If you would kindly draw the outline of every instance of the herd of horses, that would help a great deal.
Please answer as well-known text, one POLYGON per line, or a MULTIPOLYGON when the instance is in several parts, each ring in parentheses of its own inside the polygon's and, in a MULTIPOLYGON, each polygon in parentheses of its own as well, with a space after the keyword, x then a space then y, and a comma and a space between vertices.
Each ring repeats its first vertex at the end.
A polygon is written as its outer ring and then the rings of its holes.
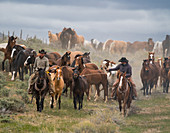
MULTIPOLYGON (((36 97, 37 111, 43 111, 44 101, 45 97, 49 90, 49 80, 47 80, 47 73, 51 78, 54 92, 51 96, 51 103, 50 101, 51 108, 54 108, 54 102, 59 103, 59 110, 61 107, 61 95, 64 91, 67 97, 68 88, 70 88, 70 99, 73 95, 74 108, 77 109, 77 103, 79 103, 79 109, 83 108, 83 102, 84 92, 87 96, 87 100, 91 100, 92 85, 95 90, 95 94, 94 99, 96 101, 100 95, 101 91, 103 91, 104 97, 104 101, 107 102, 109 94, 112 90, 113 84, 118 76, 119 81, 119 85, 116 93, 117 93, 120 111, 122 111, 122 103, 123 105, 123 115, 125 116, 127 113, 127 109, 129 109, 132 101, 132 85, 127 81, 126 77, 126 73, 116 72, 107 72, 106 70, 109 68, 114 68, 118 65, 116 63, 107 59, 104 59, 99 67, 94 63, 91 62, 90 56, 90 52, 72 51, 66 51, 62 56, 57 52, 50 52, 45 55, 49 60, 50 69, 46 72, 42 69, 38 69, 38 76, 33 86, 33 94, 32 98, 36 97)), ((11 80, 15 80, 18 72, 19 72, 19 79, 24 81, 24 73, 28 73, 29 69, 29 75, 33 74, 33 67, 35 59, 39 54, 32 48, 28 48, 24 45, 20 44, 16 44, 16 39, 12 36, 8 38, 8 43, 4 48, 0 48, 0 51, 4 52, 4 59, 2 63, 2 70, 5 70, 4 63, 7 58, 9 60, 10 72, 12 76, 11 80)), ((160 84, 163 85, 163 92, 168 92, 170 77, 170 58, 165 58, 164 63, 161 58, 155 63, 154 52, 150 52, 148 58, 143 61, 143 66, 141 70, 141 79, 143 84, 143 88, 144 94, 148 95, 148 91, 150 87, 150 91, 149 94, 151 94, 151 90, 154 86, 157 87, 158 78, 160 80, 160 84)), ((69 28, 64 28, 62 32, 57 35, 60 40, 63 44, 67 44, 62 46, 65 49, 74 47, 78 40, 83 46, 83 41, 73 38, 78 35, 73 29, 69 28), (64 39, 69 36, 70 40, 64 39)), ((118 51, 120 54, 125 52, 128 48, 125 42, 122 42, 110 40, 111 44, 110 47, 108 42, 103 44, 96 43, 95 48, 97 49, 102 46, 106 50, 118 51), (125 45, 122 48, 121 44, 125 45), (119 49, 117 46, 120 46, 120 51, 119 49)), ((141 49, 147 49, 148 51, 152 51, 153 46, 152 39, 149 39, 147 43, 144 45, 141 44, 141 49)), ((92 46, 95 42, 95 40, 92 40, 92 46)), ((135 45, 131 44, 132 47, 135 49, 135 45)), ((78 37, 82 38, 81 36, 78 37)))

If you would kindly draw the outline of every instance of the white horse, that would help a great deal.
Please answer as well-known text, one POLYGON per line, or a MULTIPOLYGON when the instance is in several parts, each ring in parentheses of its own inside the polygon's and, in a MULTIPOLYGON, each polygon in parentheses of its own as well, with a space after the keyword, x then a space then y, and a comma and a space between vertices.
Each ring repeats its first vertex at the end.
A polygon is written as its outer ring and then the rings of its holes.
POLYGON ((154 45, 153 51, 151 52, 153 52, 157 55, 162 55, 163 53, 163 51, 162 42, 157 41, 154 45))

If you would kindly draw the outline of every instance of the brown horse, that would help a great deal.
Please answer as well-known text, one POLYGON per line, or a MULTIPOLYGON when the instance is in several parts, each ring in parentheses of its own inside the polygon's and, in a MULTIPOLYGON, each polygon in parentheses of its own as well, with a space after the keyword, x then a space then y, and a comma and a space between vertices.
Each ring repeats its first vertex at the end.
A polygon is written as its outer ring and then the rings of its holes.
POLYGON ((62 57, 61 56, 58 52, 51 52, 46 54, 45 53, 45 58, 46 56, 49 60, 49 64, 50 66, 55 65, 57 65, 57 60, 62 57))
POLYGON ((55 107, 53 105, 54 101, 54 97, 56 99, 56 103, 58 98, 59 108, 60 110, 61 106, 60 108, 61 100, 61 95, 64 87, 64 83, 63 76, 62 67, 57 67, 54 73, 55 74, 50 76, 52 76, 52 80, 54 89, 54 94, 52 94, 51 107, 51 108, 55 107))
POLYGON ((61 66, 67 66, 65 65, 70 66, 70 55, 71 53, 70 52, 66 52, 63 56, 56 61, 56 65, 61 66))
POLYGON ((122 101, 123 103, 123 114, 125 117, 128 113, 127 114, 127 109, 130 109, 130 107, 132 100, 132 86, 130 82, 128 80, 127 82, 126 76, 126 72, 124 73, 119 73, 119 85, 116 92, 117 94, 119 105, 120 113, 122 110, 122 101))
POLYGON ((52 45, 54 45, 60 43, 60 39, 57 34, 52 34, 51 31, 48 31, 49 44, 52 45))
POLYGON ((148 95, 148 90, 150 86, 150 90, 149 94, 151 95, 151 90, 153 87, 155 83, 156 85, 158 78, 158 69, 157 71, 156 67, 149 63, 149 60, 144 60, 143 63, 142 68, 140 73, 141 81, 142 79, 143 88, 140 90, 144 90, 143 96, 144 94, 145 96, 145 88, 146 90, 146 95, 148 95))
POLYGON ((70 64, 72 64, 75 59, 75 56, 79 54, 79 55, 83 55, 83 52, 79 51, 73 51, 75 52, 71 52, 70 57, 70 64))
POLYGON ((72 29, 70 28, 64 28, 62 32, 61 31, 60 40, 62 44, 62 48, 64 49, 68 49, 70 44, 71 38, 71 37, 73 34, 72 29))
POLYGON ((115 40, 111 43, 109 51, 111 54, 116 53, 121 54, 125 54, 127 50, 127 42, 123 41, 119 41, 115 40))
POLYGON ((2 62, 2 69, 4 72, 4 64, 7 58, 9 60, 10 68, 10 73, 11 71, 11 62, 12 64, 11 54, 13 46, 16 45, 16 41, 17 37, 14 38, 12 35, 11 37, 9 37, 7 46, 6 47, 4 54, 4 58, 2 62))
POLYGON ((168 59, 164 61, 163 66, 161 70, 161 74, 163 82, 163 93, 168 93, 170 78, 170 60, 168 59))
POLYGON ((72 32, 73 32, 71 37, 70 48, 74 48, 75 46, 76 43, 78 46, 83 46, 84 44, 84 37, 81 35, 77 35, 76 31, 73 29, 72 28, 72 32))
POLYGON ((109 52, 111 44, 113 43, 113 40, 110 39, 106 41, 103 46, 103 51, 108 51, 109 52))
POLYGON ((83 56, 78 56, 75 60, 75 67, 78 67, 78 69, 80 73, 86 68, 96 70, 98 70, 98 67, 93 63, 88 63, 84 64, 83 60, 83 56))
MULTIPOLYGON (((102 84, 104 92, 104 98, 105 102, 107 102, 108 94, 108 85, 107 78, 107 74, 106 74, 101 70, 94 70, 86 68, 80 73, 81 76, 85 76, 87 80, 89 86, 88 87, 88 98, 90 101, 89 89, 90 91, 90 85, 95 85, 97 92, 97 96, 99 96, 100 96, 100 91, 99 86, 102 84)), ((95 102, 97 99, 97 97, 96 97, 95 102)))

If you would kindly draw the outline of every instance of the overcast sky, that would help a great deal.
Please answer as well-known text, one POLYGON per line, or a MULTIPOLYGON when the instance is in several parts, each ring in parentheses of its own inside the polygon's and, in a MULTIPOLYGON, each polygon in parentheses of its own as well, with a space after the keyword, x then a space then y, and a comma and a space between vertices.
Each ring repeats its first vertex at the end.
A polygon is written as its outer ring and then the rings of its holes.
POLYGON ((95 38, 103 42, 108 39, 130 41, 132 42, 137 40, 141 41, 145 41, 151 37, 155 41, 161 41, 165 39, 166 34, 170 34, 170 0, 81 0, 28 0, 0 0, 0 32, 4 32, 7 34, 8 29, 12 34, 13 30, 18 36, 22 28, 24 37, 28 34, 31 36, 37 35, 40 38, 48 39, 48 30, 52 31, 52 33, 57 33, 62 31, 63 27, 69 27, 74 28, 79 35, 83 35, 87 41, 95 38))

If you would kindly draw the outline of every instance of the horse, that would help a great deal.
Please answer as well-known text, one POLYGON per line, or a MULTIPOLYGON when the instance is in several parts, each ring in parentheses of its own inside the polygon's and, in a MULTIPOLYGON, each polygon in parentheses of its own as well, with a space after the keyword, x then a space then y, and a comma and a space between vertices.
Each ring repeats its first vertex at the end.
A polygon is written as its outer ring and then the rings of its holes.
POLYGON ((102 51, 102 50, 104 43, 101 42, 96 39, 91 39, 91 43, 94 49, 102 51))
MULTIPOLYGON (((83 62, 84 64, 88 63, 92 63, 91 62, 89 54, 90 56, 90 52, 85 52, 85 53, 81 55, 82 54, 77 54, 75 57, 75 59, 79 56, 83 56, 83 62)), ((71 67, 75 67, 75 61, 76 60, 74 60, 71 66, 71 67)))
POLYGON ((70 64, 72 64, 75 59, 75 56, 78 55, 83 55, 83 52, 79 51, 73 51, 75 52, 71 52, 70 57, 70 64))
POLYGON ((162 78, 163 82, 162 80, 163 84, 163 93, 168 93, 170 78, 170 60, 169 59, 167 60, 163 63, 163 68, 162 66, 161 73, 162 78))
POLYGON ((56 61, 56 65, 61 66, 67 66, 65 65, 70 66, 70 55, 71 53, 70 52, 66 52, 63 56, 56 61))
POLYGON ((103 45, 103 51, 108 51, 109 53, 110 47, 110 46, 113 42, 113 40, 111 39, 107 40, 103 45))
POLYGON ((76 43, 78 46, 83 46, 84 42, 84 37, 81 35, 77 35, 76 31, 73 29, 72 28, 72 33, 70 34, 72 34, 70 42, 70 48, 74 48, 75 46, 76 43))
POLYGON ((2 71, 4 71, 4 64, 7 58, 9 60, 10 70, 11 73, 11 62, 12 64, 11 55, 12 49, 15 44, 16 46, 16 41, 17 37, 14 38, 13 36, 9 37, 8 38, 8 43, 4 51, 4 58, 2 62, 2 71))
POLYGON ((136 52, 140 50, 147 51, 152 51, 154 46, 154 43, 151 37, 150 39, 149 37, 148 41, 136 41, 132 43, 128 42, 128 46, 127 51, 130 52, 136 52))
POLYGON ((121 54, 125 54, 127 50, 127 42, 123 41, 119 41, 115 40, 111 43, 110 48, 109 50, 110 54, 116 53, 121 54))
MULTIPOLYGON (((13 81, 17 75, 17 69, 19 72, 19 79, 23 81, 24 80, 23 76, 24 72, 24 63, 27 58, 27 57, 32 53, 30 52, 34 50, 30 48, 26 48, 25 50, 22 50, 18 53, 13 65, 14 69, 12 73, 12 77, 11 80, 13 81), (21 68, 21 72, 20 70, 21 68)), ((30 74, 31 76, 31 71, 30 74)))
POLYGON ((133 94, 132 89, 132 85, 128 80, 127 82, 126 76, 126 72, 124 73, 119 73, 119 83, 118 87, 116 91, 118 99, 120 112, 122 111, 122 101, 123 103, 123 116, 127 116, 128 114, 128 110, 126 109, 130 109, 130 107, 132 100, 132 92, 133 94))
POLYGON ((46 56, 49 60, 49 64, 50 66, 58 64, 56 62, 60 57, 61 59, 61 55, 57 52, 51 52, 46 54, 45 53, 45 58, 46 56))
POLYGON ((0 46, 0 51, 5 52, 6 46, 9 44, 7 43, 1 43, 0 46))
POLYGON ((104 98, 105 102, 107 102, 108 94, 108 86, 107 75, 101 70, 94 70, 86 68, 79 74, 82 76, 86 77, 89 87, 88 85, 88 100, 90 100, 90 96, 89 92, 90 88, 90 85, 95 85, 97 92, 97 96, 96 94, 95 102, 97 99, 99 95, 100 97, 100 93, 101 89, 100 91, 99 87, 101 84, 103 87, 102 91, 103 89, 104 91, 104 98))
POLYGON ((88 84, 87 80, 84 76, 80 76, 80 74, 77 68, 76 68, 74 69, 73 70, 73 80, 72 84, 73 90, 73 97, 74 97, 73 101, 74 105, 74 109, 77 109, 77 100, 79 104, 79 110, 82 109, 83 105, 83 101, 84 93, 85 91, 88 97, 88 84))
POLYGON ((54 45, 60 43, 60 42, 59 38, 57 34, 52 34, 51 31, 48 31, 49 44, 52 45, 54 45))
POLYGON ((37 111, 41 112, 43 110, 44 106, 44 101, 45 97, 49 90, 48 85, 49 80, 48 82, 47 77, 47 76, 45 72, 45 69, 38 69, 38 73, 37 78, 34 84, 33 85, 33 96, 31 97, 34 97, 35 95, 36 99, 37 111))
POLYGON ((102 70, 107 74, 108 86, 110 93, 112 91, 113 85, 116 80, 117 76, 117 72, 115 71, 107 72, 106 70, 107 68, 111 69, 109 68, 114 68, 118 65, 114 62, 106 59, 102 61, 100 66, 101 70, 102 70))
POLYGON ((57 70, 56 68, 55 73, 53 77, 52 76, 52 81, 54 89, 54 94, 52 94, 51 99, 51 108, 52 108, 55 106, 53 105, 54 101, 54 97, 56 100, 56 102, 58 98, 59 108, 60 109, 61 108, 60 104, 61 106, 61 96, 64 86, 64 82, 63 78, 62 67, 57 67, 57 70))
POLYGON ((35 50, 32 50, 30 54, 26 59, 24 63, 24 66, 29 67, 30 74, 34 73, 33 72, 33 68, 35 60, 37 56, 37 54, 35 50))
POLYGON ((71 28, 63 28, 63 31, 61 32, 60 39, 62 44, 62 48, 65 49, 69 49, 70 45, 71 37, 73 34, 73 32, 71 28))
MULTIPOLYGON (((66 98, 67 96, 68 87, 70 87, 70 98, 72 98, 72 77, 73 71, 72 70, 73 68, 69 66, 62 66, 63 78, 64 82, 66 85, 66 86, 63 91, 64 94, 66 91, 66 98)), ((53 65, 55 66, 50 67, 48 71, 49 71, 50 75, 52 71, 52 73, 56 70, 57 66, 58 65, 53 65)))
POLYGON ((140 73, 141 81, 142 81, 143 87, 141 90, 144 90, 143 95, 145 95, 145 89, 146 91, 146 95, 148 95, 148 90, 150 86, 150 90, 149 94, 151 95, 151 90, 156 82, 157 82, 158 76, 157 74, 158 70, 156 69, 155 68, 152 64, 149 63, 149 60, 143 60, 142 68, 140 73))
POLYGON ((170 56, 170 35, 166 35, 166 39, 162 42, 163 52, 163 57, 165 57, 170 56))
POLYGON ((151 51, 158 55, 162 55, 163 53, 162 43, 163 42, 157 41, 156 42, 154 45, 153 51, 151 51))
POLYGON ((98 67, 93 63, 88 63, 84 64, 83 60, 83 56, 78 56, 75 60, 75 67, 78 67, 78 69, 80 73, 86 68, 93 69, 94 70, 98 70, 98 67))

